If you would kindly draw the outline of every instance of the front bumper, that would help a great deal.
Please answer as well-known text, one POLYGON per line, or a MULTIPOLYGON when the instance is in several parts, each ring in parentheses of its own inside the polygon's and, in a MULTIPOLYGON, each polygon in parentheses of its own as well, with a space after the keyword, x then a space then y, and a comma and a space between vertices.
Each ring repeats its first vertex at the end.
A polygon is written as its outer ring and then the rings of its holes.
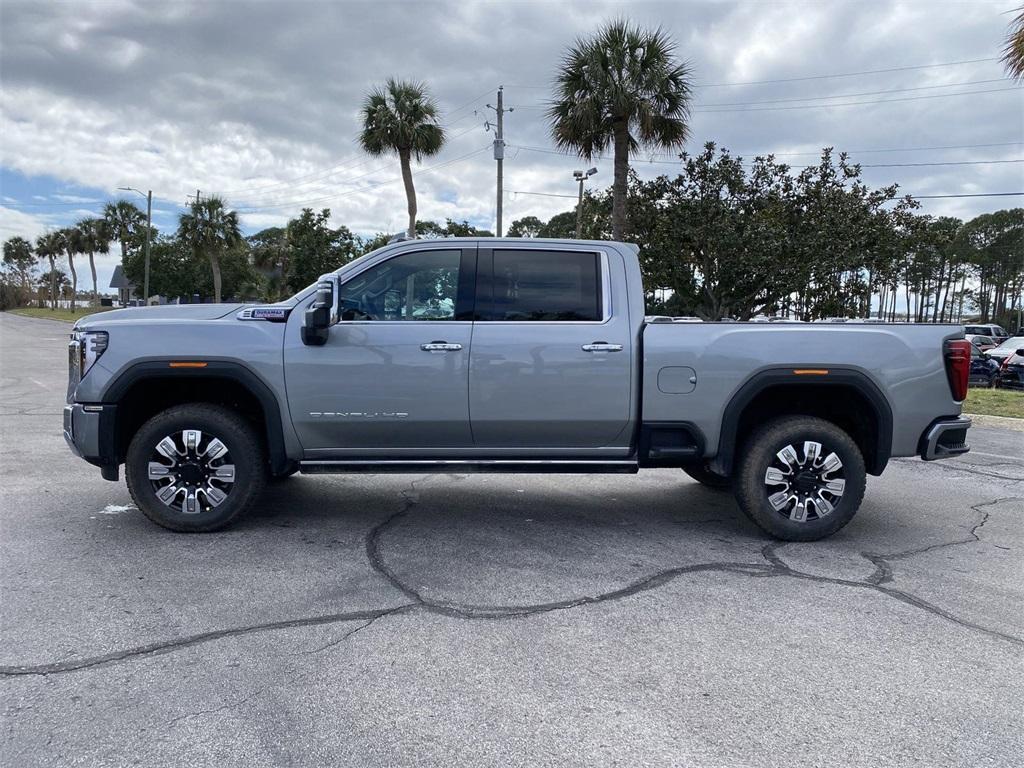
POLYGON ((925 432, 921 438, 920 452, 921 458, 927 461, 949 458, 966 453, 971 449, 966 440, 966 434, 972 423, 971 419, 962 416, 940 419, 933 423, 925 432))
POLYGON ((73 403, 63 407, 63 432, 65 440, 73 454, 103 469, 103 477, 110 479, 108 475, 113 474, 115 480, 119 462, 115 448, 115 433, 114 429, 116 406, 73 403))

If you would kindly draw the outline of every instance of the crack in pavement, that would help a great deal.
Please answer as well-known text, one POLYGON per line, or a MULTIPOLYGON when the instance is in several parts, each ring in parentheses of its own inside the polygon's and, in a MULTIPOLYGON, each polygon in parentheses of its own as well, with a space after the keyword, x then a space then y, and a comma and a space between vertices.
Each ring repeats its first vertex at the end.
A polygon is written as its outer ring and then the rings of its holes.
POLYGON ((978 532, 988 521, 991 513, 985 508, 994 506, 1004 502, 1022 500, 1018 497, 1004 497, 970 506, 970 509, 979 514, 979 519, 968 531, 969 538, 929 545, 924 547, 887 554, 861 552, 861 555, 875 565, 877 571, 867 580, 871 583, 881 585, 892 581, 893 572, 889 561, 913 556, 953 546, 981 542, 978 532))
POLYGON ((205 710, 200 710, 196 712, 187 713, 172 719, 166 724, 170 727, 183 720, 217 713, 236 708, 250 701, 263 693, 265 689, 261 688, 255 692, 234 702, 228 703, 216 708, 205 710))
POLYGON ((886 561, 942 547, 978 541, 977 531, 988 521, 989 513, 980 509, 1017 498, 1010 497, 972 506, 982 517, 970 530, 972 538, 888 555, 860 554, 876 565, 876 573, 864 581, 822 576, 792 569, 776 552, 789 541, 764 545, 761 552, 766 565, 723 561, 700 563, 660 570, 617 589, 595 595, 583 595, 559 601, 514 606, 470 604, 438 600, 426 597, 399 577, 381 553, 381 537, 387 530, 406 517, 418 502, 417 484, 427 483, 437 475, 411 481, 409 489, 401 491, 403 506, 369 530, 365 539, 365 549, 370 566, 410 601, 390 608, 361 610, 255 624, 210 631, 174 640, 162 641, 77 660, 46 664, 0 666, 0 677, 43 676, 73 672, 173 652, 217 640, 276 630, 358 621, 363 623, 338 639, 308 653, 317 653, 337 645, 382 618, 417 611, 469 620, 490 620, 520 618, 624 599, 662 586, 683 575, 706 572, 728 572, 758 578, 792 578, 828 584, 872 590, 965 628, 1024 647, 1024 638, 995 630, 959 617, 910 593, 885 585, 891 578, 891 568, 886 561))
POLYGON ((1024 476, 1010 476, 997 473, 986 472, 971 468, 976 465, 969 465, 965 463, 933 461, 929 462, 919 462, 915 459, 909 457, 892 459, 892 462, 901 463, 910 463, 915 462, 924 467, 949 472, 960 472, 979 476, 999 479, 1014 482, 1024 482, 1024 476))

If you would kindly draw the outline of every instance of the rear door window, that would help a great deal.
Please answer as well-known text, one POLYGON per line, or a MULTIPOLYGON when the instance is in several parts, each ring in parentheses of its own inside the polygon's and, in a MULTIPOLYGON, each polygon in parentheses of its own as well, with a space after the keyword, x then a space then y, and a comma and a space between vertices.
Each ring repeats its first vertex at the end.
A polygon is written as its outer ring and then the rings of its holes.
POLYGON ((602 288, 598 254, 585 252, 544 250, 504 250, 494 249, 490 292, 485 286, 482 298, 487 311, 481 312, 481 319, 510 322, 541 322, 602 321, 602 288))

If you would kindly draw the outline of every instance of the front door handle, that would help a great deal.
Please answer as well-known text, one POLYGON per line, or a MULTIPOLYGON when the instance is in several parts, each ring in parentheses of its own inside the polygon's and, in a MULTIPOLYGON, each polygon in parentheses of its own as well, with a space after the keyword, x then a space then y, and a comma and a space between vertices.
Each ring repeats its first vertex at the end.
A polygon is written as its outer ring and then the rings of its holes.
POLYGON ((585 344, 581 347, 583 351, 592 352, 615 352, 622 351, 624 345, 618 344, 613 344, 601 341, 598 341, 590 344, 585 344))
POLYGON ((438 352, 457 351, 462 350, 462 345, 457 343, 450 343, 443 341, 433 341, 429 343, 425 343, 420 345, 421 350, 431 352, 438 352))

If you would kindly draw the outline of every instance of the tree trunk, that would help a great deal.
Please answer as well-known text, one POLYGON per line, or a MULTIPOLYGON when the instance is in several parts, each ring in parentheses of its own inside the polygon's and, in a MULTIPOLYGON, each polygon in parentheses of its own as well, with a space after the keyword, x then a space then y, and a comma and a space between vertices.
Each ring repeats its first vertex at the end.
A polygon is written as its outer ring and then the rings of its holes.
POLYGON ((613 240, 622 241, 626 237, 627 219, 627 205, 629 154, 629 143, 628 122, 621 120, 615 123, 614 142, 614 167, 612 220, 613 240))
POLYGON ((74 263, 73 253, 69 250, 67 253, 72 279, 71 294, 70 307, 73 312, 76 308, 77 280, 77 272, 74 263))
POLYGON ((55 310, 57 305, 57 293, 56 276, 55 259, 51 254, 49 257, 50 268, 50 294, 51 310, 55 310))
POLYGON ((416 237, 416 220, 417 210, 416 195, 411 170, 410 150, 400 150, 399 153, 403 181, 407 198, 407 205, 409 220, 407 233, 410 238, 416 237))
POLYGON ((219 262, 219 256, 215 253, 211 252, 208 257, 212 268, 214 288, 214 298, 216 303, 221 303, 221 298, 222 283, 221 272, 219 262))
POLYGON ((93 305, 97 307, 98 298, 97 275, 94 259, 94 253, 90 251, 88 254, 93 287, 93 305))

